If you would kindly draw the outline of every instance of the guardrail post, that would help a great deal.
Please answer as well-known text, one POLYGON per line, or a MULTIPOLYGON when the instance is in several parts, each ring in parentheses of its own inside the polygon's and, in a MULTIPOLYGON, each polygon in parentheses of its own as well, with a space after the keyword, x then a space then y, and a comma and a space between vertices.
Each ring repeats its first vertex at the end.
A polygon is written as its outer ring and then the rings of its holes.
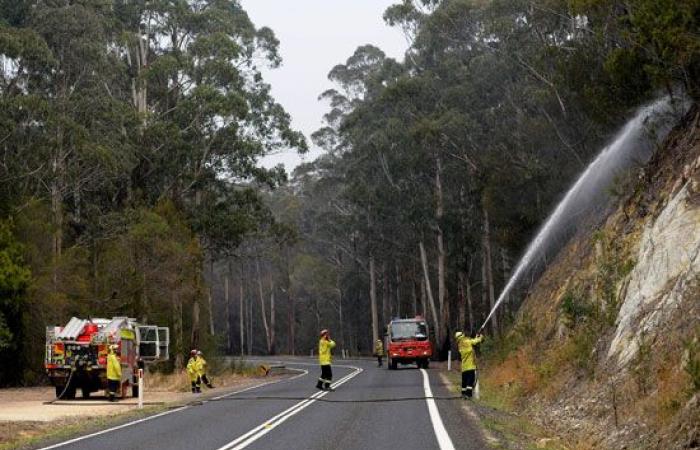
POLYGON ((138 408, 141 409, 143 408, 143 402, 145 385, 144 380, 144 370, 142 369, 138 369, 138 408))
POLYGON ((450 349, 448 352, 448 356, 447 369, 449 372, 451 369, 451 365, 452 361, 451 356, 452 353, 450 349))

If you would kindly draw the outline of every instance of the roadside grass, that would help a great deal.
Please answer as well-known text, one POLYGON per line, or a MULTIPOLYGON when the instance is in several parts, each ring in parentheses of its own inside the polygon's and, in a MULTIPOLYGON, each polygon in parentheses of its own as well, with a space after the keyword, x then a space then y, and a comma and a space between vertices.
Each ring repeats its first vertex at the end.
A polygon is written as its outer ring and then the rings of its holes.
MULTIPOLYGON (((231 359, 223 362, 213 358, 209 363, 208 374, 215 386, 220 387, 224 387, 235 384, 243 378, 253 378, 257 376, 265 375, 254 365, 249 363, 244 359, 231 359)), ((147 375, 147 385, 149 390, 157 391, 180 392, 187 392, 191 389, 189 377, 186 371, 182 370, 177 372, 167 373, 158 372, 147 375)))
MULTIPOLYGON (((482 379, 479 383, 480 393, 480 399, 469 404, 476 412, 482 426, 496 438, 497 442, 490 442, 492 448, 527 450, 569 450, 558 438, 554 438, 540 427, 523 417, 516 414, 513 407, 513 400, 516 396, 501 387, 482 379)), ((452 392, 460 393, 461 373, 456 370, 445 372, 450 384, 449 388, 452 392)))
MULTIPOLYGON (((19 450, 41 445, 48 445, 52 442, 72 439, 78 436, 92 433, 135 420, 137 420, 185 405, 187 401, 182 400, 160 405, 147 406, 141 410, 131 410, 104 416, 69 418, 46 422, 0 422, 0 450, 19 450)), ((233 359, 224 363, 218 362, 209 366, 211 375, 216 387, 223 387, 232 386, 246 379, 262 378, 265 374, 260 371, 258 367, 247 362, 243 359, 233 359)), ((184 371, 170 374, 158 373, 148 374, 146 380, 148 391, 188 392, 190 388, 189 378, 184 371)))
POLYGON ((14 427, 21 428, 14 422, 0 424, 0 436, 3 436, 3 442, 0 442, 0 450, 18 450, 55 441, 67 440, 79 435, 87 434, 159 413, 178 406, 172 405, 158 405, 147 407, 141 410, 135 410, 108 416, 99 416, 88 418, 75 418, 49 422, 38 424, 29 431, 15 431, 14 427), (8 437, 11 432, 12 436, 8 437))

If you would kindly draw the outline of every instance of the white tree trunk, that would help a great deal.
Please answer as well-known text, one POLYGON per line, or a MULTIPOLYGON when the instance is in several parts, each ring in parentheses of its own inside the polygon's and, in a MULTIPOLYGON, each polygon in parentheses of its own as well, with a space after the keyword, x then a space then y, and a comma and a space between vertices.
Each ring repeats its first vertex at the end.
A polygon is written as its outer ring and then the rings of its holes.
POLYGON ((244 289, 244 285, 243 270, 242 265, 239 268, 239 323, 240 353, 242 358, 245 353, 245 320, 245 312, 244 289))
POLYGON ((369 262, 370 292, 371 313, 372 327, 372 338, 373 336, 372 346, 374 345, 379 337, 378 311, 377 310, 376 285, 376 281, 375 266, 374 256, 370 253, 369 262))
POLYGON ((436 331, 436 336, 440 336, 441 325, 432 292, 429 273, 427 258, 424 245, 422 241, 419 241, 419 247, 420 253, 423 270, 426 294, 432 315, 434 323, 433 327, 436 331))
POLYGON ((259 260, 257 257, 255 261, 256 267, 257 281, 258 287, 260 304, 261 308, 261 312, 265 334, 266 342, 266 346, 269 352, 271 347, 270 334, 270 328, 268 322, 266 310, 266 304, 264 296, 263 287, 260 269, 259 260))
MULTIPOLYGON (((442 324, 447 324, 449 320, 449 307, 447 303, 446 278, 446 257, 444 247, 444 238, 441 224, 444 213, 442 179, 442 162, 440 157, 436 155, 435 197, 436 195, 436 202, 435 217, 437 236, 437 257, 438 279, 438 299, 440 319, 442 324)), ((443 344, 444 331, 441 327, 436 330, 437 340, 440 346, 443 344)))

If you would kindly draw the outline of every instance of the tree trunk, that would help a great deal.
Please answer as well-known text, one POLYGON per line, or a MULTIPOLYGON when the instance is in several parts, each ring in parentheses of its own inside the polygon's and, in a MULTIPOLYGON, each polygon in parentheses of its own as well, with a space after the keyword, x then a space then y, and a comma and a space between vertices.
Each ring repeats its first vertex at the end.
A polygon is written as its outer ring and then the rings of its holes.
MULTIPOLYGON (((483 217, 482 252, 482 282, 483 280, 482 294, 485 305, 488 301, 491 310, 495 307, 495 298, 493 280, 492 262, 491 253, 489 216, 486 207, 482 205, 483 217)), ((494 336, 498 334, 499 329, 497 316, 494 314, 491 320, 492 330, 494 336)))
MULTIPOLYGON (((443 326, 447 326, 449 322, 449 306, 447 302, 446 275, 446 257, 444 247, 444 238, 441 225, 444 213, 442 179, 442 162, 440 156, 436 155, 435 195, 436 199, 435 213, 437 249, 438 287, 438 299, 440 319, 443 326)), ((444 330, 441 326, 436 334, 439 344, 443 345, 444 330)))
POLYGON ((174 295, 173 322, 174 328, 173 333, 175 340, 175 369, 179 370, 183 368, 183 355, 185 351, 184 347, 183 324, 183 309, 182 300, 180 294, 176 292, 174 295))
POLYGON ((427 258, 424 245, 422 241, 419 242, 419 247, 424 276, 425 290, 432 315, 434 323, 433 327, 436 331, 436 337, 437 341, 441 346, 442 342, 441 337, 442 334, 441 329, 441 325, 432 292, 429 273, 427 258))
POLYGON ((418 296, 416 290, 416 284, 413 273, 412 275, 411 286, 411 295, 413 314, 415 316, 419 315, 418 306, 418 296))
POLYGON ((386 264, 384 261, 382 264, 382 311, 381 324, 383 325, 388 323, 391 318, 388 303, 390 302, 389 295, 389 279, 387 275, 386 264))
POLYGON ((295 300, 292 294, 291 280, 289 266, 289 250, 288 247, 285 251, 285 261, 286 283, 288 306, 287 316, 288 322, 288 353, 291 355, 295 355, 295 300))
POLYGON ((471 281, 468 275, 466 281, 466 293, 467 309, 469 325, 470 334, 475 331, 474 324, 473 305, 471 285, 471 281))
POLYGON ((209 327, 209 331, 211 336, 215 336, 214 316, 213 305, 213 288, 215 275, 214 274, 214 261, 213 257, 210 257, 210 277, 208 291, 209 327))
POLYGON ((270 328, 268 322, 264 297, 262 280, 260 271, 259 260, 257 257, 255 261, 256 265, 257 283, 258 287, 261 312, 266 341, 266 346, 269 353, 271 347, 270 334, 270 328))
POLYGON ((270 288, 270 319, 269 342, 268 353, 272 355, 276 354, 276 332, 275 334, 276 326, 276 314, 275 291, 275 287, 274 282, 272 278, 272 273, 271 271, 269 276, 270 288))
POLYGON ((224 298, 225 302, 226 332, 226 353, 228 356, 231 352, 231 323, 229 289, 229 278, 230 266, 229 269, 226 273, 224 280, 224 298))
POLYGON ((466 306, 465 283, 465 275, 463 271, 459 269, 458 274, 458 284, 457 288, 459 304, 458 302, 458 329, 463 330, 466 324, 466 306))
POLYGON ((338 310, 340 333, 340 344, 341 349, 346 349, 345 340, 345 327, 343 315, 343 295, 340 275, 339 271, 336 277, 336 287, 338 298, 338 310))
POLYGON ((192 323, 191 338, 191 343, 190 348, 194 349, 198 348, 199 340, 200 314, 200 305, 198 299, 193 302, 192 323))
POLYGON ((376 290, 376 283, 375 264, 374 257, 370 252, 369 261, 370 292, 371 313, 372 327, 372 346, 379 338, 379 330, 377 305, 376 290))
POLYGON ((52 278, 54 290, 58 290, 58 266, 62 253, 63 231, 64 219, 63 214, 63 186, 65 174, 65 164, 64 155, 62 147, 63 132, 59 131, 57 141, 57 148, 54 154, 52 165, 51 198, 52 228, 53 228, 52 239, 52 248, 53 270, 52 278))
POLYGON ((254 295, 251 287, 251 295, 247 303, 247 349, 248 356, 252 355, 253 351, 254 344, 253 327, 253 311, 254 295))
POLYGON ((240 352, 242 358, 245 353, 245 339, 245 311, 244 290, 244 286, 243 269, 242 264, 239 267, 239 323, 240 345, 240 352))
POLYGON ((427 317, 428 312, 426 302, 427 304, 426 296, 427 298, 426 291, 425 279, 422 275, 420 281, 420 300, 421 314, 424 318, 428 318, 427 317))
MULTIPOLYGON (((510 276, 510 263, 506 248, 501 247, 500 252, 502 267, 503 284, 504 286, 508 283, 510 276)), ((504 310, 503 316, 507 318, 510 316, 510 306, 509 304, 510 300, 510 296, 508 293, 503 301, 504 310)))
POLYGON ((402 301, 400 293, 401 291, 400 287, 401 285, 401 276, 398 263, 396 261, 395 264, 396 286, 395 292, 396 296, 396 306, 397 316, 401 318, 402 310, 401 305, 402 301))

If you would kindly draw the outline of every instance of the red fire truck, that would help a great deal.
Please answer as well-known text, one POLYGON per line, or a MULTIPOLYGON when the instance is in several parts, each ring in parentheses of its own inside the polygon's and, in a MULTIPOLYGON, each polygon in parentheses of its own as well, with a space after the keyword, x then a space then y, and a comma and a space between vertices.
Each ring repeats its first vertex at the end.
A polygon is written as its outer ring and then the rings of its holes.
POLYGON ((47 375, 54 386, 57 398, 71 399, 75 398, 76 390, 80 390, 83 398, 88 398, 91 393, 107 388, 106 370, 109 345, 117 345, 122 367, 121 389, 119 394, 124 398, 130 385, 134 397, 138 397, 138 369, 148 362, 168 359, 169 339, 169 328, 140 324, 134 319, 123 317, 115 317, 111 319, 79 319, 74 317, 63 327, 47 327, 45 365, 47 375))
POLYGON ((396 370, 398 364, 409 364, 416 363, 419 368, 428 368, 430 359, 433 353, 433 346, 429 338, 429 328, 427 323, 420 315, 414 318, 404 319, 394 319, 388 324, 386 338, 386 343, 388 362, 387 366, 389 370, 396 370))

